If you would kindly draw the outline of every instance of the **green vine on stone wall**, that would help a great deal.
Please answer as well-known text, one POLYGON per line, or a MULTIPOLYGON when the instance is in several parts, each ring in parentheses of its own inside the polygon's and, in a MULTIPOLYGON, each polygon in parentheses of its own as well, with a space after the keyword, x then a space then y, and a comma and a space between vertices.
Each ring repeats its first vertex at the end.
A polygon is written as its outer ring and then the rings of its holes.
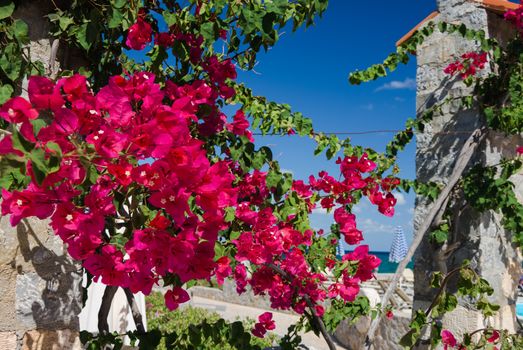
MULTIPOLYGON (((429 22, 416 32, 381 63, 373 65, 365 70, 353 72, 349 77, 350 83, 356 85, 383 77, 394 71, 399 64, 406 64, 421 44, 437 30, 441 33, 455 34, 476 42, 481 50, 490 54, 491 73, 484 77, 468 77, 463 82, 468 86, 474 85, 473 94, 455 99, 448 98, 436 105, 430 107, 414 121, 408 120, 405 130, 397 134, 387 148, 387 154, 393 157, 411 141, 414 135, 413 130, 419 133, 423 133, 425 125, 439 116, 442 107, 453 102, 458 102, 460 107, 466 109, 477 106, 489 129, 503 133, 508 136, 520 134, 523 130, 523 41, 520 34, 502 46, 494 38, 486 38, 485 32, 469 29, 463 24, 453 24, 442 22, 429 22)), ((518 201, 511 178, 521 170, 522 164, 520 157, 513 159, 503 159, 498 165, 492 166, 475 165, 463 176, 459 186, 463 192, 467 203, 480 212, 492 210, 503 214, 502 223, 505 230, 512 233, 513 240, 519 247, 523 246, 523 205, 518 201)), ((440 288, 433 305, 427 311, 419 310, 414 316, 411 326, 411 330, 402 340, 403 345, 409 349, 420 342, 422 329, 428 326, 431 330, 431 345, 436 346, 441 340, 441 325, 436 320, 446 312, 452 311, 457 305, 456 297, 445 292, 446 282, 458 269, 443 277, 435 274, 433 288, 440 288)), ((487 296, 493 293, 487 281, 479 277, 475 271, 466 265, 459 269, 461 279, 458 283, 458 294, 464 296, 478 297, 476 307, 481 310, 486 317, 490 316, 500 307, 489 302, 487 296), (482 286, 486 287, 478 290, 482 286)), ((522 345, 523 339, 502 330, 495 330, 488 328, 465 335, 462 344, 473 349, 479 349, 491 344, 488 340, 494 333, 502 335, 498 344, 503 349, 517 348, 522 345), (480 335, 479 341, 473 342, 475 333, 480 335)), ((448 241, 452 224, 444 214, 430 234, 429 239, 438 246, 448 241)), ((413 181, 402 180, 401 188, 406 191, 412 187, 418 195, 434 200, 438 195, 438 184, 423 184, 413 185, 413 181)))

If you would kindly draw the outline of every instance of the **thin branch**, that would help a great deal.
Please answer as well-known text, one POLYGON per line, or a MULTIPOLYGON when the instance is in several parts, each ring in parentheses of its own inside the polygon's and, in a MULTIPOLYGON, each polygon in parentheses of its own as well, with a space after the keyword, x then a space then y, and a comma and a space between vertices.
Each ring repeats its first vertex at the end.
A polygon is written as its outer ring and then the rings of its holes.
MULTIPOLYGON (((474 131, 465 143, 459 154, 452 173, 446 186, 441 192, 429 211, 423 224, 418 230, 406 256, 400 263, 397 268, 396 272, 387 290, 382 299, 381 304, 382 311, 385 309, 408 263, 412 258, 418 247, 424 239, 426 233, 432 225, 433 220, 439 213, 454 187, 458 182, 471 158, 478 146, 486 135, 486 128, 481 128, 474 131)), ((366 348, 371 349, 375 334, 381 321, 382 312, 372 322, 366 340, 366 348)))
POLYGON ((106 286, 102 299, 101 305, 98 314, 98 329, 100 334, 105 334, 109 333, 108 317, 112 302, 118 288, 117 286, 106 286))
MULTIPOLYGON (((313 303, 308 295, 303 296, 305 301, 311 312, 312 316, 313 322, 315 322, 324 338, 327 343, 329 350, 336 350, 336 347, 332 339, 325 326, 321 317, 317 313, 313 303)), ((274 264, 267 264, 267 266, 283 277, 283 278, 289 282, 293 282, 293 278, 286 272, 279 267, 274 264)))
POLYGON ((9 131, 4 129, 0 129, 0 134, 8 135, 12 135, 13 134, 9 131))
POLYGON ((54 79, 57 72, 55 68, 56 64, 56 59, 60 41, 57 37, 52 43, 51 48, 51 53, 49 59, 48 66, 49 74, 50 72, 52 78, 54 79))
POLYGON ((135 298, 134 297, 133 293, 131 292, 129 288, 124 288, 124 291, 128 302, 131 309, 132 316, 134 320, 136 327, 137 331, 142 334, 146 332, 141 313, 139 309, 135 298))
POLYGON ((453 275, 458 272, 461 271, 462 267, 458 267, 448 272, 441 283, 440 289, 439 289, 437 294, 434 298, 431 304, 427 309, 425 312, 426 317, 427 316, 431 313, 433 309, 438 303, 439 299, 443 293, 448 282, 453 275))

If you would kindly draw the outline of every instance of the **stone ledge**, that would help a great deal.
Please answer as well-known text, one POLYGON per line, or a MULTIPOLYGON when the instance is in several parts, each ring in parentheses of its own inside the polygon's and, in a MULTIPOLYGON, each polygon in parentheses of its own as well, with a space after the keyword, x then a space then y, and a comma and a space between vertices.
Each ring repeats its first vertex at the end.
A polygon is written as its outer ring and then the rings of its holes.
POLYGON ((0 332, 0 349, 11 350, 16 350, 18 345, 18 343, 17 336, 15 332, 0 332))
POLYGON ((25 333, 22 342, 22 350, 81 350, 82 346, 80 341, 78 332, 65 329, 66 330, 47 331, 49 330, 32 330, 25 333))

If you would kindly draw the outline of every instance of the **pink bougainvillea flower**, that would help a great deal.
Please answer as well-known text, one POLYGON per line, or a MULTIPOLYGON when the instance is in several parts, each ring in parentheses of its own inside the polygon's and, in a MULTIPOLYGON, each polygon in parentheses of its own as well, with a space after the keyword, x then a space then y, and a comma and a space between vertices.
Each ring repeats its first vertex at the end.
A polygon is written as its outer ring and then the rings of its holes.
POLYGON ((342 258, 343 261, 358 261, 358 268, 354 276, 364 281, 370 280, 373 275, 373 271, 380 265, 381 261, 380 259, 373 255, 368 255, 369 249, 369 245, 360 245, 354 249, 354 251, 347 253, 342 258))
POLYGON ((448 330, 442 330, 441 332, 442 342, 444 346, 444 350, 447 350, 449 347, 452 348, 456 347, 457 343, 457 342, 453 334, 448 330))
POLYGON ((217 266, 215 271, 217 282, 219 285, 223 285, 225 278, 226 278, 232 274, 232 269, 230 265, 230 260, 227 256, 223 256, 216 261, 217 266))
POLYGON ((117 127, 125 127, 129 125, 130 121, 134 114, 131 105, 131 99, 121 86, 117 85, 121 77, 114 77, 110 79, 109 84, 101 89, 96 96, 96 105, 97 109, 106 110, 109 114, 109 123, 117 127))
POLYGON ((18 123, 25 122, 36 119, 39 114, 37 110, 33 108, 31 104, 25 99, 21 97, 17 96, 17 97, 12 98, 3 104, 0 108, 0 117, 1 117, 8 122, 13 123, 18 123))
POLYGON ((267 330, 271 330, 275 329, 275 324, 273 320, 272 321, 272 316, 273 316, 271 312, 265 312, 258 317, 258 321, 259 322, 255 323, 254 327, 251 332, 257 337, 262 338, 264 337, 267 331, 267 330))
POLYGON ((495 343, 500 338, 500 334, 499 331, 495 330, 494 329, 491 336, 487 338, 487 342, 491 343, 495 343))
POLYGON ((125 158, 121 158, 116 164, 110 164, 107 166, 107 170, 114 178, 119 184, 125 187, 133 182, 132 173, 133 175, 133 167, 125 158))
POLYGON ((520 33, 523 32, 523 7, 521 4, 517 9, 513 10, 508 10, 504 15, 505 20, 506 20, 512 23, 520 32, 520 33))
POLYGON ((265 312, 258 317, 259 323, 261 323, 264 327, 265 329, 270 330, 274 330, 275 328, 275 323, 272 319, 273 315, 271 312, 265 312))
POLYGON ((469 52, 462 55, 461 59, 449 64, 444 70, 444 74, 445 73, 452 76, 459 73, 461 78, 465 79, 476 74, 478 70, 484 69, 485 65, 488 61, 487 52, 481 52, 478 53, 474 52, 469 52))
POLYGON ((523 146, 520 146, 516 148, 516 152, 518 155, 522 155, 523 153, 523 146))
POLYGON ((34 107, 38 109, 49 109, 53 110, 59 108, 63 106, 65 102, 58 88, 53 81, 45 77, 37 76, 33 76, 29 78, 28 88, 28 92, 29 98, 34 107))
POLYGON ((85 76, 78 74, 76 74, 70 77, 64 78, 58 81, 57 86, 61 86, 63 90, 66 95, 66 98, 70 101, 80 98, 89 91, 87 85, 87 80, 85 76))
POLYGON ((11 135, 5 135, 0 141, 0 155, 8 154, 12 153, 17 155, 18 156, 22 156, 25 154, 24 153, 20 151, 13 148, 12 138, 11 135))
POLYGON ((349 244, 352 245, 358 244, 363 238, 361 231, 356 228, 356 223, 354 215, 346 211, 344 208, 340 207, 334 211, 334 218, 339 227, 340 232, 344 234, 345 241, 349 244))
POLYGON ((86 141, 94 145, 96 150, 101 156, 109 158, 116 158, 122 150, 126 147, 128 140, 127 136, 121 133, 117 132, 113 129, 104 126, 95 132, 87 136, 86 141))
POLYGON ((254 142, 254 140, 252 136, 252 132, 248 130, 249 124, 249 123, 243 111, 242 110, 238 110, 234 116, 234 119, 232 123, 227 126, 228 130, 235 134, 239 136, 245 136, 250 140, 248 141, 254 142))
POLYGON ((183 289, 179 287, 173 287, 173 289, 166 292, 164 296, 166 305, 169 310, 174 310, 178 308, 181 303, 187 302, 190 298, 190 297, 186 290, 183 289))
POLYGON ((60 135, 68 136, 76 132, 78 128, 79 122, 79 118, 74 112, 69 109, 63 108, 55 109, 54 113, 55 117, 51 126, 53 130, 60 135))
POLYGON ((356 278, 344 278, 343 281, 343 285, 342 283, 339 287, 339 294, 341 298, 348 302, 350 302, 354 301, 360 290, 359 283, 360 285, 360 280, 356 278))
POLYGON ((221 61, 215 56, 210 56, 207 60, 203 65, 209 74, 212 81, 220 85, 223 85, 227 79, 236 79, 237 76, 236 69, 231 59, 228 59, 221 61))
POLYGON ((149 227, 159 230, 164 230, 168 228, 171 224, 171 221, 163 215, 159 213, 157 213, 157 214, 153 220, 149 223, 149 227))
POLYGON ((127 36, 125 44, 129 47, 134 50, 141 50, 145 48, 147 44, 151 42, 152 32, 152 28, 150 24, 146 22, 142 17, 138 17, 137 21, 130 27, 127 36))
POLYGON ((172 46, 174 43, 174 38, 175 38, 173 34, 166 32, 160 32, 162 33, 157 33, 155 36, 155 44, 165 48, 172 46))
POLYGON ((381 180, 381 186, 383 190, 383 191, 390 192, 394 190, 401 182, 400 179, 393 177, 388 177, 381 180))
POLYGON ((185 213, 188 213, 190 211, 187 202, 189 195, 187 192, 182 189, 176 190, 171 188, 167 188, 162 191, 154 192, 149 198, 149 202, 156 207, 165 209, 167 213, 171 215, 171 216, 177 225, 181 225, 185 220, 185 213))
POLYGON ((25 190, 9 192, 2 188, 2 196, 1 211, 2 215, 10 214, 10 222, 12 226, 16 226, 22 219, 32 216, 36 216, 40 219, 48 218, 54 211, 54 206, 48 193, 43 191, 35 185, 31 183, 25 190))

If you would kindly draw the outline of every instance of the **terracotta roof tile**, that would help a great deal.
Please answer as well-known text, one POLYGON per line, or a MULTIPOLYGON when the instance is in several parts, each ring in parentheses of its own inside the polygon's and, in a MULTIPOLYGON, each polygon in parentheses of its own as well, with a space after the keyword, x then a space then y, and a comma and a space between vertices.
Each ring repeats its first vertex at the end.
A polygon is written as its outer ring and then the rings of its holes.
MULTIPOLYGON (((479 4, 486 9, 499 14, 502 14, 508 10, 518 9, 519 4, 505 0, 469 0, 479 4)), ((440 12, 434 11, 428 16, 424 19, 406 34, 402 38, 396 42, 396 45, 399 46, 409 39, 414 33, 420 27, 425 23, 437 16, 440 12)))
POLYGON ((507 10, 516 9, 519 7, 519 4, 512 2, 504 0, 472 0, 475 2, 479 3, 484 7, 487 9, 494 11, 492 12, 503 13, 507 11, 507 10))
POLYGON ((400 39, 396 42, 396 46, 399 46, 409 39, 423 24, 429 21, 438 15, 440 13, 437 11, 435 11, 430 14, 413 28, 400 39))

